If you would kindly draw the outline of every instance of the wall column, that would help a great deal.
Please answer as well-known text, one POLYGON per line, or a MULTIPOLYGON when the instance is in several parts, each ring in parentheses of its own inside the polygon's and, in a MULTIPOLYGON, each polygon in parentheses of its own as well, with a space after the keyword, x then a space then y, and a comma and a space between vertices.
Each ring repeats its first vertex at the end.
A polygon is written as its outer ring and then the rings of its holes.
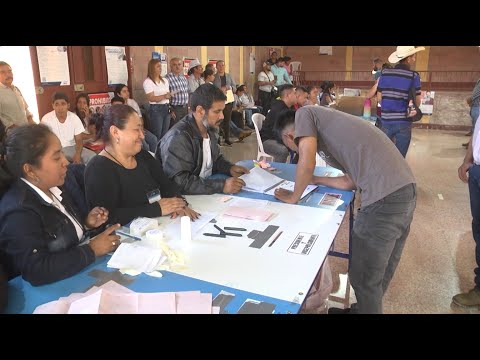
POLYGON ((229 46, 225 46, 224 53, 225 70, 226 73, 229 73, 229 46))
POLYGON ((200 63, 203 65, 204 69, 208 61, 207 50, 207 46, 201 46, 201 56, 200 63))
POLYGON ((244 82, 244 47, 242 46, 240 46, 240 50, 239 54, 240 58, 239 66, 240 66, 239 70, 240 70, 239 74, 240 80, 239 78, 240 84, 243 84, 244 82))
POLYGON ((351 74, 352 69, 353 59, 353 46, 347 46, 346 49, 346 66, 345 71, 346 69, 345 77, 345 81, 351 81, 352 77, 352 72, 351 74))

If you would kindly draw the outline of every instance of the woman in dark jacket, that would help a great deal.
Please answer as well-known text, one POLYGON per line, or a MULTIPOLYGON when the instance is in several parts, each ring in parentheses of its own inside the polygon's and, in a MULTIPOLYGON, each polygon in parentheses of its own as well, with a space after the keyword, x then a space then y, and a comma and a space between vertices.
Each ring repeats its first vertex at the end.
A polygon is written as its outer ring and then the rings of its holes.
POLYGON ((110 233, 119 228, 118 224, 109 228, 102 233, 90 239, 88 244, 83 241, 90 230, 102 225, 108 220, 108 210, 101 208, 94 208, 85 219, 81 219, 71 203, 67 192, 62 192, 58 187, 64 183, 68 162, 63 154, 60 140, 44 125, 28 125, 13 129, 7 137, 5 144, 6 168, 13 182, 0 201, 0 252, 6 253, 5 269, 9 278, 20 275, 34 286, 51 283, 73 276, 95 261, 95 257, 104 255, 116 249, 119 244, 119 237, 110 233))

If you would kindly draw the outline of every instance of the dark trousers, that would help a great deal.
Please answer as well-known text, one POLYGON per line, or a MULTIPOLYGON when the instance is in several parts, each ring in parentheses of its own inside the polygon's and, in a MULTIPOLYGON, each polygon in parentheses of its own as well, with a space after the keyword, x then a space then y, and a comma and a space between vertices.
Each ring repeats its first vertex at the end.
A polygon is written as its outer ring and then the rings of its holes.
POLYGON ((187 105, 171 105, 171 113, 172 111, 170 122, 170 128, 174 126, 176 123, 182 119, 188 114, 188 110, 187 105), (175 114, 175 118, 174 120, 173 114, 175 114))
POLYGON ((349 277, 357 299, 357 306, 354 312, 363 313, 378 314, 382 313, 383 297, 393 276, 400 259, 410 228, 416 204, 416 184, 409 184, 368 206, 360 208, 356 217, 352 234, 352 255, 349 272, 349 277))
POLYGON ((231 115, 233 107, 233 103, 229 103, 228 105, 227 103, 223 111, 224 119, 222 123, 222 126, 224 138, 225 143, 230 141, 230 127, 231 115))
POLYGON ((473 165, 469 171, 469 178, 468 182, 469 186, 470 202, 472 218, 472 229, 473 237, 475 241, 476 245, 475 252, 476 262, 477 266, 474 271, 475 275, 475 284, 478 289, 480 289, 480 165, 473 165))
POLYGON ((270 92, 266 92, 261 90, 259 90, 259 100, 263 109, 262 114, 266 116, 271 107, 271 105, 272 97, 270 92))

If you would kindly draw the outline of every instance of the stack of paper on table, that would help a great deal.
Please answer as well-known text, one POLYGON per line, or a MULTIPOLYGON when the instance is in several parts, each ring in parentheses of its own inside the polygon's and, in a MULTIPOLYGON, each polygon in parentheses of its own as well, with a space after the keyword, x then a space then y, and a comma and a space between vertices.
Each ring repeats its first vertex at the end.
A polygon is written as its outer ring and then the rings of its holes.
POLYGON ((220 307, 212 307, 212 294, 198 291, 176 292, 144 293, 137 293, 112 281, 110 281, 99 287, 94 286, 85 293, 74 293, 67 297, 62 297, 58 300, 47 303, 39 306, 35 309, 34 314, 219 314, 220 307))
MULTIPOLYGON (((274 195, 274 191, 278 188, 282 188, 293 191, 296 182, 285 180, 259 167, 255 167, 251 169, 249 174, 244 174, 239 178, 243 179, 246 184, 243 188, 244 190, 249 191, 263 193, 271 195, 274 195)), ((301 198, 305 197, 305 196, 318 187, 317 185, 308 185, 302 194, 301 198)))

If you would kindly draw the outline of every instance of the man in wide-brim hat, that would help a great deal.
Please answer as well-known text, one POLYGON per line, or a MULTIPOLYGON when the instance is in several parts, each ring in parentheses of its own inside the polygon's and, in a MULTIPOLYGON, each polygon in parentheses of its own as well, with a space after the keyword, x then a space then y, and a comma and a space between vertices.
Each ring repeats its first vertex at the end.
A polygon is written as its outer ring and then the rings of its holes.
POLYGON ((409 94, 412 87, 415 89, 415 102, 418 107, 421 101, 421 84, 420 77, 418 73, 410 69, 416 59, 416 53, 425 49, 424 47, 404 46, 398 46, 394 52, 389 56, 388 61, 393 64, 397 64, 391 69, 384 69, 381 74, 377 89, 377 97, 382 109, 381 116, 381 128, 390 139, 394 142, 401 153, 405 158, 407 153, 411 139, 412 116, 417 112, 414 111, 409 112, 409 94))

